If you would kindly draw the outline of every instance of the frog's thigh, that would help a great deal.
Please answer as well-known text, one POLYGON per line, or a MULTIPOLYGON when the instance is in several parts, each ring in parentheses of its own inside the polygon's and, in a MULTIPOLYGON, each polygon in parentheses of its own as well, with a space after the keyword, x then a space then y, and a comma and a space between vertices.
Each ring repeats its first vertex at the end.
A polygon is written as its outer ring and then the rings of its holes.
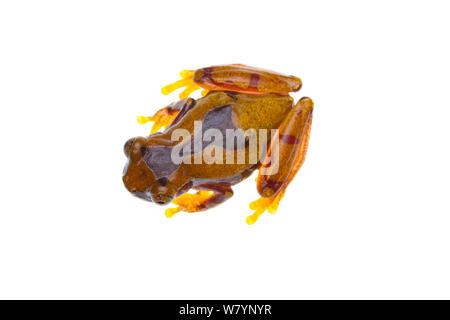
POLYGON ((286 94, 293 91, 297 91, 301 88, 302 82, 298 77, 285 75, 268 70, 237 64, 214 66, 196 70, 193 75, 193 81, 199 86, 207 90, 220 90, 233 91, 247 93, 275 93, 286 94))
POLYGON ((157 132, 160 128, 164 127, 167 128, 173 121, 180 112, 181 110, 183 115, 193 104, 194 100, 192 98, 188 98, 172 103, 166 107, 159 110, 152 116, 138 116, 137 120, 140 124, 144 124, 148 122, 154 122, 153 126, 152 126, 150 134, 157 132))
POLYGON ((257 180, 257 189, 262 198, 251 203, 250 208, 256 211, 246 219, 249 224, 253 224, 263 212, 267 210, 271 213, 275 213, 287 187, 302 165, 305 159, 310 135, 313 109, 313 101, 308 98, 302 98, 292 109, 286 118, 280 126, 278 132, 273 138, 271 142, 270 148, 262 166, 261 166, 257 180))
POLYGON ((194 194, 185 193, 171 202, 179 206, 175 208, 170 208, 166 210, 166 217, 170 218, 178 212, 180 211, 191 212, 205 211, 206 210, 216 206, 232 197, 233 192, 230 186, 226 185, 205 184, 196 187, 199 191, 194 194))

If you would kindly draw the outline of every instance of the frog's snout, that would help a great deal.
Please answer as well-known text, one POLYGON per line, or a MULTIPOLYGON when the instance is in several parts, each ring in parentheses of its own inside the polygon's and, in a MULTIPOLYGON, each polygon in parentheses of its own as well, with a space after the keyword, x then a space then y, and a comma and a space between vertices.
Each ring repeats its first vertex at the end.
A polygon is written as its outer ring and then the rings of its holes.
POLYGON ((166 195, 163 195, 159 194, 152 197, 153 202, 159 205, 165 205, 171 202, 172 200, 174 198, 166 195))
POLYGON ((171 183, 169 183, 167 178, 160 178, 154 182, 150 188, 149 193, 151 194, 152 200, 155 203, 161 205, 165 205, 171 202, 173 199, 177 191, 171 183))

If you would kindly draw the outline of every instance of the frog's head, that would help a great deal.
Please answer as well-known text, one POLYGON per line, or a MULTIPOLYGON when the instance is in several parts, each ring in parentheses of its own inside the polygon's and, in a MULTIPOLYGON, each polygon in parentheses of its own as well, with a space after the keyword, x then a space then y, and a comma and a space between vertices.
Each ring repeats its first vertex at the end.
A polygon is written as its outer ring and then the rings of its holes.
POLYGON ((177 193, 178 189, 168 180, 169 174, 175 170, 171 165, 170 154, 170 148, 159 146, 148 146, 148 138, 142 137, 128 139, 124 146, 124 151, 128 161, 124 169, 123 176, 123 181, 126 188, 134 195, 142 199, 162 205, 170 203, 177 193))

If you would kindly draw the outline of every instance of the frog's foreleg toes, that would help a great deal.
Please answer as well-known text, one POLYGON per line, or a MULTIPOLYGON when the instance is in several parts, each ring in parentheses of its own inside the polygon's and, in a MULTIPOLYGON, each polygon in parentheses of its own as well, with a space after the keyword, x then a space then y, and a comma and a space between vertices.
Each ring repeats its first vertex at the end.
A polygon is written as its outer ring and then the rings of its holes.
POLYGON ((137 122, 140 124, 145 124, 149 122, 154 122, 154 124, 152 126, 150 134, 152 134, 156 132, 162 127, 163 127, 163 124, 159 117, 153 116, 138 116, 137 118, 137 122))
POLYGON ((179 88, 185 88, 179 95, 180 99, 188 98, 190 94, 201 88, 194 82, 193 78, 194 72, 193 70, 183 70, 179 73, 182 78, 182 79, 163 87, 161 90, 162 94, 167 95, 179 88))
POLYGON ((142 125, 147 123, 151 121, 153 121, 153 117, 147 116, 138 116, 137 118, 137 122, 142 125))
POLYGON ((167 107, 158 111, 152 116, 138 116, 137 119, 138 123, 143 124, 150 122, 154 122, 153 126, 152 126, 150 134, 152 134, 158 131, 163 127, 167 127, 173 120, 175 117, 176 113, 170 112, 170 111, 167 107))
POLYGON ((206 208, 202 204, 206 201, 211 198, 213 192, 207 191, 199 191, 193 194, 187 193, 180 196, 172 201, 173 205, 174 204, 178 206, 174 208, 170 208, 166 209, 165 214, 167 218, 171 218, 177 213, 181 211, 188 212, 196 212, 201 211, 206 208))
POLYGON ((165 215, 167 218, 171 218, 177 213, 181 211, 183 209, 180 207, 177 207, 173 208, 169 208, 165 210, 165 215))

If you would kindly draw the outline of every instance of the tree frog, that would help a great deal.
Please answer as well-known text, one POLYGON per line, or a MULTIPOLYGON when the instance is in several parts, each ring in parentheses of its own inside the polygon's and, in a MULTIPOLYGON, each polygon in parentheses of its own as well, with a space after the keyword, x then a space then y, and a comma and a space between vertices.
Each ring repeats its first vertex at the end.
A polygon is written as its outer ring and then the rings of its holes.
POLYGON ((300 90, 302 83, 300 78, 262 69, 239 64, 213 66, 194 70, 184 70, 180 72, 181 80, 162 88, 162 93, 166 95, 181 87, 185 89, 179 94, 180 100, 161 109, 152 116, 138 116, 138 123, 154 122, 149 136, 131 138, 124 144, 124 151, 128 160, 123 173, 123 182, 128 191, 139 198, 161 205, 172 203, 177 207, 167 209, 165 215, 170 218, 180 211, 189 212, 204 211, 224 202, 233 196, 232 186, 247 178, 255 170, 260 170, 256 182, 260 198, 250 203, 250 207, 254 212, 245 219, 248 224, 254 224, 264 211, 275 213, 286 189, 304 162, 309 142, 313 111, 313 101, 305 96, 295 103, 289 93, 300 90), (201 98, 195 99, 188 97, 198 89, 203 89, 201 98), (187 193, 191 189, 195 189, 197 193, 187 193), (202 134, 204 139, 195 139, 202 134))

